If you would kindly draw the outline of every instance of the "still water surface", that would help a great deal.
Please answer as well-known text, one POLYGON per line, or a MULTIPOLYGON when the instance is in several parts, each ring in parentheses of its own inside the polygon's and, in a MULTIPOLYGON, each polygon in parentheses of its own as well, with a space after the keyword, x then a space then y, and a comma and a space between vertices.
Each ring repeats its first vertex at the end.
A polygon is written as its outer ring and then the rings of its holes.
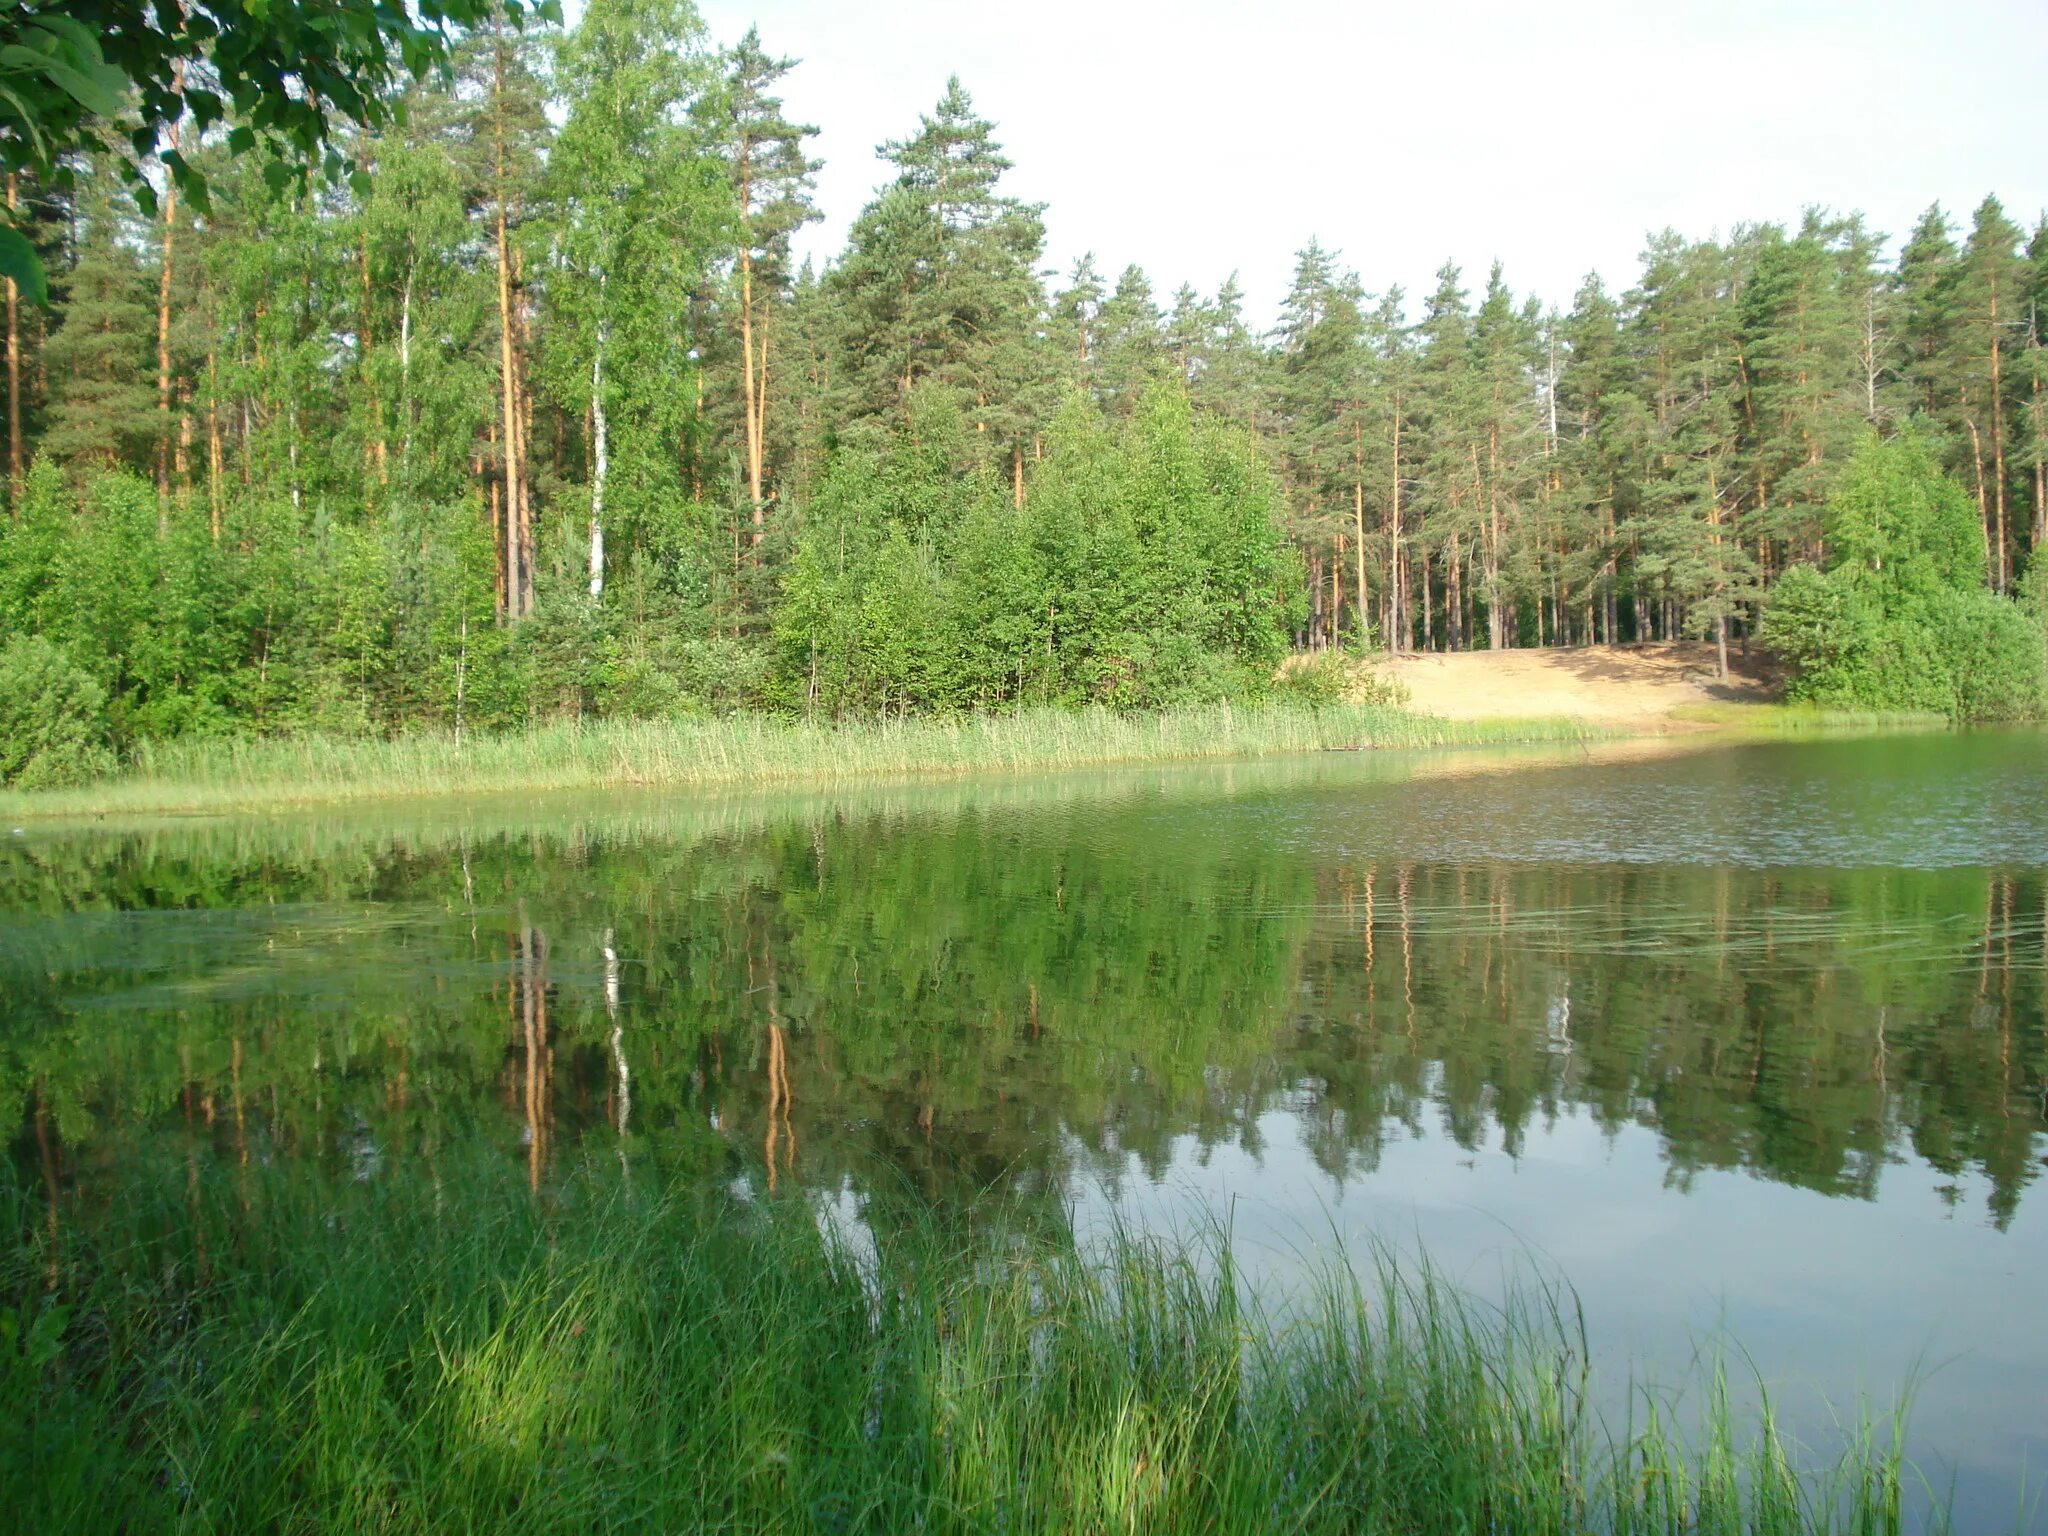
POLYGON ((1612 1411, 1719 1347, 1771 1388, 1808 1444, 1826 1449, 1833 1406, 1884 1409, 1914 1380, 1915 1454, 1956 1495, 1964 1528, 2013 1529, 2048 1463, 2048 736, 1995 733, 1683 750, 1352 756, 768 799, 618 797, 14 836, 0 843, 0 1087, 28 1106, 13 1155, 65 1222, 91 1222, 140 1148, 376 1180, 479 1137, 543 1183, 572 1160, 616 1159, 624 1177, 714 1179, 758 1198, 804 1196, 857 1232, 863 1193, 882 1179, 946 1206, 1000 1193, 1095 1229, 1113 1219, 1172 1229, 1223 1216, 1253 1283, 1282 1291, 1332 1246, 1416 1248, 1481 1293, 1517 1274, 1562 1276, 1583 1301, 1612 1411))

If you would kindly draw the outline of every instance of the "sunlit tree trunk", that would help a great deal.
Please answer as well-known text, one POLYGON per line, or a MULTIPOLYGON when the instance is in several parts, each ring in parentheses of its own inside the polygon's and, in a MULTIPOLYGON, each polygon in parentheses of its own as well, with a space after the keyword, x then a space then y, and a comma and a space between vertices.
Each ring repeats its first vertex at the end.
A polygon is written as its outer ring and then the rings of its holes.
MULTIPOLYGON (((160 533, 167 532, 172 460, 172 383, 169 341, 170 331, 170 309, 174 267, 174 237, 177 200, 175 180, 166 175, 162 203, 162 222, 157 323, 157 375, 158 431, 157 477, 160 533)), ((177 151, 180 124, 174 121, 166 132, 170 151, 177 151)), ((173 68, 173 93, 182 92, 184 70, 182 62, 173 68)))
POLYGON ((1362 649, 1370 640, 1368 616, 1370 612, 1366 571, 1366 545, 1362 423, 1354 419, 1353 541, 1355 594, 1358 618, 1358 641, 1362 649))
POLYGON ((525 569, 522 531, 524 527, 522 440, 512 292, 512 270, 507 207, 509 195, 505 120, 506 46, 501 32, 494 53, 494 134, 495 220, 501 388, 501 450, 504 514, 505 617, 512 620, 523 616, 528 606, 525 597, 530 585, 525 569))
MULTIPOLYGON (((590 596, 594 599, 601 598, 604 582, 604 502, 608 472, 608 420, 604 396, 604 362, 608 336, 606 323, 601 317, 597 324, 592 369, 593 469, 592 477, 588 567, 590 596)), ((599 307, 602 314, 607 275, 599 272, 599 307)))
POLYGON ((1995 540, 1992 563, 1993 584, 1998 591, 2004 592, 2009 584, 2008 524, 2002 372, 2003 345, 2000 331, 1998 282, 1995 271, 1991 276, 1989 291, 1989 363, 1995 540))
POLYGON ((219 383, 216 345, 217 325, 210 322, 207 360, 208 398, 207 402, 209 519, 212 542, 218 546, 221 536, 223 491, 223 451, 219 404, 219 383))
MULTIPOLYGON (((8 407, 8 468, 12 507, 17 516, 24 474, 21 404, 21 364, 18 291, 14 279, 5 279, 6 319, 6 352, 8 407)), ((5 202, 11 218, 18 205, 17 175, 11 171, 6 177, 5 202)))
POLYGON ((1401 401, 1397 394, 1393 403, 1391 446, 1391 477, 1389 558, 1391 574, 1393 647, 1397 652, 1407 650, 1411 643, 1407 565, 1403 543, 1402 510, 1402 464, 1401 453, 1403 426, 1401 401))

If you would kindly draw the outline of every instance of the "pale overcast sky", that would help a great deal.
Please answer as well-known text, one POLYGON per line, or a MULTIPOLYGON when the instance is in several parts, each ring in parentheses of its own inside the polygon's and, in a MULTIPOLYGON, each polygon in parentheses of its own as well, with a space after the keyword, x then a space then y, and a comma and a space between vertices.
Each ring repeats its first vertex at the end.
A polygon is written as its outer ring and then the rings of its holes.
POLYGON ((1207 294, 1238 270, 1255 324, 1269 323, 1298 249, 1312 234, 1341 252, 1374 292, 1400 282, 1415 308, 1445 258, 1461 263, 1475 292, 1497 256, 1512 287, 1564 306, 1588 268, 1627 288, 1646 232, 1668 226, 1697 237, 1749 220, 1794 220, 1806 203, 1864 211, 1874 228, 1898 236, 1936 199, 1960 222, 1988 191, 2029 227, 2048 203, 2041 89, 2027 83, 2048 53, 2048 0, 1559 0, 1552 4, 1457 0, 1386 5, 1305 0, 1047 0, 1003 6, 948 0, 699 0, 715 40, 728 44, 757 22, 769 50, 803 61, 784 82, 791 115, 819 126, 821 224, 805 233, 805 250, 827 258, 887 171, 874 146, 907 135, 957 72, 1015 163, 1009 190, 1047 205, 1048 261, 1063 271, 1086 249, 1109 277, 1135 260, 1163 298, 1185 279, 1207 294))

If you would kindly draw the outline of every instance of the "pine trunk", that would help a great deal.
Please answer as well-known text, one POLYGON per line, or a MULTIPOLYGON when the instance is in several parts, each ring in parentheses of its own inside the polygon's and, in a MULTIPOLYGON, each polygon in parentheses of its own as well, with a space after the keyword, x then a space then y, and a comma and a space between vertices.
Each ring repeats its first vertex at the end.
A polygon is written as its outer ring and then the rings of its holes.
POLYGON ((209 337, 207 361, 208 395, 208 455, 209 519, 212 542, 217 546, 221 537, 223 485, 223 454, 219 407, 219 386, 217 360, 214 338, 218 333, 217 323, 209 324, 209 337))
MULTIPOLYGON (((764 534, 764 508, 762 474, 763 458, 761 440, 763 425, 762 409, 763 395, 756 381, 751 254, 748 244, 743 239, 740 250, 743 418, 751 517, 751 545, 758 547, 764 534)), ((743 160, 740 199, 743 216, 748 207, 748 193, 743 160)))
MULTIPOLYGON (((18 289, 13 279, 5 279, 6 315, 6 355, 8 402, 8 463, 12 510, 18 516, 24 473, 21 404, 21 368, 18 289)), ((17 175, 9 171, 5 185, 5 202, 11 218, 18 205, 17 175)))
MULTIPOLYGON (((157 371, 158 433, 157 476, 160 533, 167 532, 172 459, 172 385, 169 341, 171 292, 173 284, 176 183, 167 175, 162 202, 162 224, 157 323, 157 371)), ((185 70, 181 62, 173 70, 173 92, 182 92, 185 70)), ((178 147, 179 123, 174 121, 166 132, 169 146, 174 153, 178 147)))
POLYGON ((1370 643, 1369 604, 1366 570, 1366 545, 1363 476, 1362 426, 1354 421, 1353 539, 1355 596, 1358 619, 1358 638, 1361 648, 1370 643))
MULTIPOLYGON (((1975 491, 1981 527, 1986 530, 1987 541, 1992 537, 1991 516, 1985 481, 1981 436, 1974 418, 1965 417, 1965 422, 1972 444, 1972 466, 1975 478, 1975 491)), ((1998 563, 1994 557, 1988 577, 1994 589, 1998 587, 1998 563)))
POLYGON ((1999 330, 1998 278, 1993 274, 1990 289, 1990 349, 1989 354, 1993 484, 1996 532, 1992 566, 1995 589, 2003 593, 2009 585, 2008 523, 2006 497, 2005 436, 2003 413, 2002 360, 2002 341, 1999 330))
POLYGON ((521 427, 515 349, 507 204, 508 196, 504 107, 506 55, 504 38, 499 32, 494 60, 495 224, 500 345, 501 401, 500 435, 504 510, 504 613, 508 620, 520 619, 528 609, 525 597, 530 585, 524 566, 523 468, 520 451, 521 427))
POLYGON ((1393 648, 1397 653, 1407 651, 1411 641, 1407 565, 1402 540, 1402 498, 1401 443, 1403 424, 1399 396, 1394 401, 1392 429, 1389 563, 1391 572, 1393 648))
POLYGON ((1340 535, 1331 561, 1330 572, 1330 644, 1333 649, 1341 644, 1342 599, 1342 572, 1346 541, 1344 536, 1340 535))

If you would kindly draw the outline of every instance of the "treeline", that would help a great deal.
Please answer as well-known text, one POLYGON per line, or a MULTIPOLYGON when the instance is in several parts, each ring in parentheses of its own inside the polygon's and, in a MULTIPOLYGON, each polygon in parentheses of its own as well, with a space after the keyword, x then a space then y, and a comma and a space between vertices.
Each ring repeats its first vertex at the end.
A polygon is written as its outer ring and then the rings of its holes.
POLYGON ((1008 195, 998 139, 958 82, 885 153, 896 169, 823 270, 792 261, 818 164, 778 96, 788 65, 754 36, 716 48, 686 0, 596 0, 568 32, 496 30, 464 41, 452 75, 409 92, 402 125, 347 147, 364 170, 346 184, 304 186, 248 154, 243 125, 186 121, 158 147, 206 170, 209 207, 165 191, 146 217, 109 167, 81 163, 67 191, 9 182, 8 203, 39 238, 56 299, 46 312, 9 295, 7 345, 9 521, 0 530, 0 637, 31 635, 0 667, 127 739, 189 732, 503 725, 548 714, 758 706, 849 713, 1091 700, 1142 706, 1261 689, 1288 647, 1449 648, 1745 636, 1786 570, 1829 563, 1827 499, 1860 443, 1909 427, 1983 529, 1983 586, 2005 594, 2048 535, 2048 376, 2039 311, 2048 293, 2048 225, 2027 235, 1988 197, 1962 231, 1932 208, 1887 264, 1883 238, 1852 217, 1739 227, 1723 240, 1654 236, 1627 292, 1590 278, 1564 313, 1447 267, 1419 307, 1310 242, 1272 333, 1248 322, 1236 284, 1159 296, 1141 270, 1045 272, 1043 209, 1008 195))

